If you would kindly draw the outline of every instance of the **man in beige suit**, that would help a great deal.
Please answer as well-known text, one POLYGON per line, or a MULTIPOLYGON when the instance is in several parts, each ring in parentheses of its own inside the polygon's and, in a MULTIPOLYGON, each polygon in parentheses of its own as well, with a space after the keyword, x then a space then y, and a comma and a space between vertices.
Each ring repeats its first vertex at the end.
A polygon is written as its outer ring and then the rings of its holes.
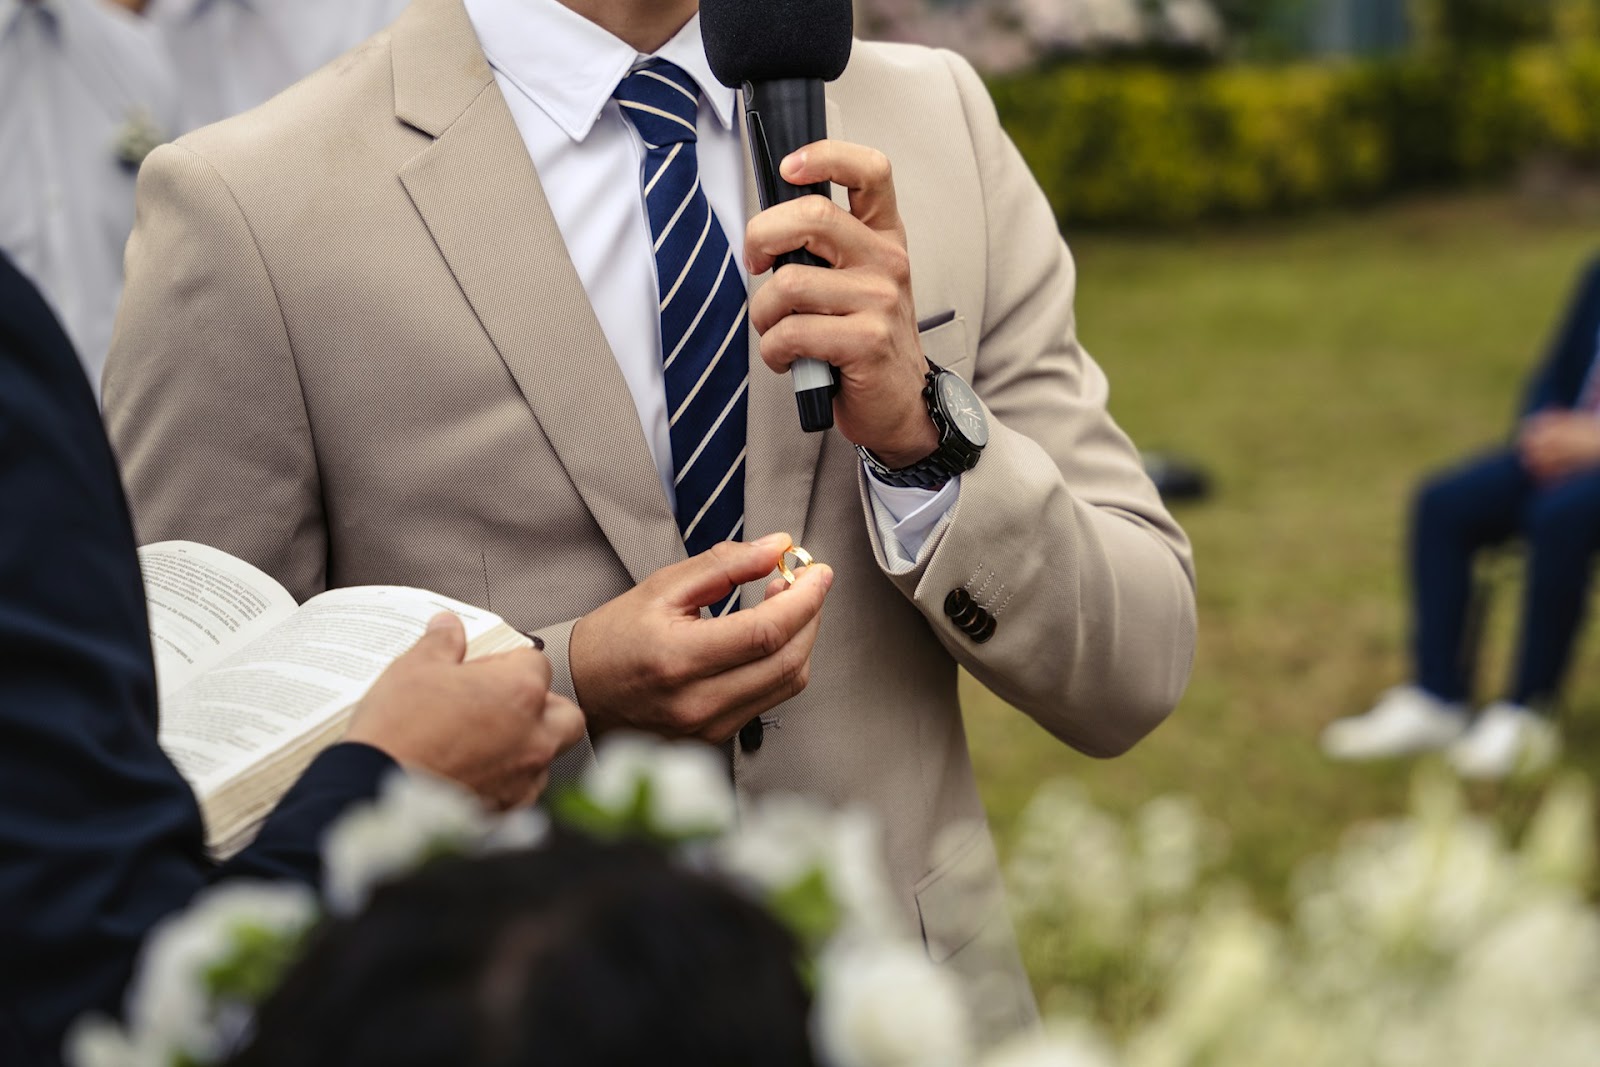
POLYGON ((105 383, 106 407, 143 539, 187 536, 219 544, 270 571, 301 598, 333 585, 410 582, 485 605, 545 639, 557 690, 579 699, 594 734, 623 725, 726 743, 740 798, 791 790, 873 810, 883 821, 891 878, 934 959, 1015 979, 990 1025, 1017 1025, 1031 1016, 957 705, 958 665, 1073 747, 1100 757, 1121 753, 1169 713, 1187 681, 1196 624, 1189 548, 1106 409, 1107 380, 1074 336, 1074 269, 1043 196, 1001 128, 979 78, 955 55, 858 42, 848 71, 828 88, 831 139, 784 165, 793 182, 832 180, 848 191, 849 209, 814 197, 757 215, 740 167, 738 102, 707 71, 692 0, 417 0, 391 29, 261 108, 157 150, 142 171, 127 290, 105 383), (654 325, 661 244, 640 208, 640 168, 659 150, 611 96, 652 54, 689 99, 711 221, 723 220, 734 277, 749 286, 749 360, 723 413, 748 406, 737 467, 745 492, 735 540, 686 558, 681 475, 661 397, 665 343, 654 325), (952 433, 922 394, 930 362, 972 383, 988 435, 977 464, 929 489, 896 489, 867 474, 859 444, 892 476, 942 448, 952 433), (802 434, 785 367, 802 354, 841 368, 834 432, 802 434), (790 535, 821 561, 788 589, 768 579, 790 535), (805 245, 839 269, 787 266, 760 285, 776 253, 805 245), (602 157, 625 161, 626 179, 596 167, 602 157), (734 591, 742 611, 706 613, 734 591))

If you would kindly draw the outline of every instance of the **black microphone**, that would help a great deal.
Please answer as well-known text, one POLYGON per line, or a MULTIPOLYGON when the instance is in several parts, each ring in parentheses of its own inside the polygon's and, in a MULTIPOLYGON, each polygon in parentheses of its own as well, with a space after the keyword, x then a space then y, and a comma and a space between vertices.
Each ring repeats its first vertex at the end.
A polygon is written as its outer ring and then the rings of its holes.
MULTIPOLYGON (((779 177, 778 164, 790 153, 827 136, 823 83, 837 79, 848 64, 852 47, 853 13, 851 0, 700 0, 701 32, 712 72, 724 85, 743 89, 749 144, 762 209, 812 194, 831 196, 829 182, 796 187, 779 177)), ((838 389, 837 371, 824 361, 799 358, 790 369, 802 428, 808 432, 824 431, 833 425, 832 399, 838 389)), ((791 263, 830 267, 829 263, 808 251, 799 250, 779 256, 774 270, 791 263)))

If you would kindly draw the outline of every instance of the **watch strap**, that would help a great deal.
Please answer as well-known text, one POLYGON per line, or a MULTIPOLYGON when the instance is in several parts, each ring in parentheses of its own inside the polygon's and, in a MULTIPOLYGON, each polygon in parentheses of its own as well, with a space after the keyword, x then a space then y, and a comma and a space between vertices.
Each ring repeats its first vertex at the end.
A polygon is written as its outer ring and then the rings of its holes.
POLYGON ((865 446, 857 445, 856 449, 870 475, 885 485, 904 488, 936 489, 975 466, 983 450, 968 441, 952 426, 940 407, 936 391, 938 376, 950 373, 927 359, 929 369, 926 374, 923 395, 928 412, 940 436, 939 445, 928 456, 906 467, 890 468, 865 446))

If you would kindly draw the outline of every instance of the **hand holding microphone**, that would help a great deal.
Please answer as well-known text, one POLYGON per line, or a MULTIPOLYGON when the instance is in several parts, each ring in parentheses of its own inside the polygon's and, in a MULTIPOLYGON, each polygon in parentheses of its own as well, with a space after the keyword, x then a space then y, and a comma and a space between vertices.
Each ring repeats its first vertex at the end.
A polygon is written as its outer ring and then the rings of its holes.
POLYGON ((824 83, 841 75, 850 57, 852 17, 850 0, 701 0, 702 31, 713 72, 726 85, 743 85, 752 159, 764 210, 747 228, 746 259, 753 275, 774 269, 773 278, 750 300, 751 323, 760 334, 762 359, 775 371, 791 371, 803 429, 816 432, 837 423, 846 438, 871 450, 889 466, 906 466, 930 454, 940 443, 922 395, 927 367, 918 340, 905 233, 898 211, 889 160, 876 150, 826 138, 824 83), (831 182, 849 192, 850 211, 846 212, 829 199, 831 182))

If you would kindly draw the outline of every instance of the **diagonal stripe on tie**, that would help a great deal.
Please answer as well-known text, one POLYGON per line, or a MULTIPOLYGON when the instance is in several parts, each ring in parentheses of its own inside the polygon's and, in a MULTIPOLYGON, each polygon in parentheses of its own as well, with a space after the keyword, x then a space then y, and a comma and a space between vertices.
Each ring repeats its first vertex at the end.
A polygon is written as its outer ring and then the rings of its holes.
MULTIPOLYGON (((614 95, 647 148, 641 171, 641 192, 650 226, 656 263, 664 379, 677 500, 676 517, 688 554, 697 555, 720 541, 742 537, 747 423, 747 309, 743 278, 733 262, 728 240, 701 187, 696 152, 699 87, 685 71, 659 59, 627 75, 614 95)), ((738 591, 711 607, 714 616, 738 610, 738 591)))

